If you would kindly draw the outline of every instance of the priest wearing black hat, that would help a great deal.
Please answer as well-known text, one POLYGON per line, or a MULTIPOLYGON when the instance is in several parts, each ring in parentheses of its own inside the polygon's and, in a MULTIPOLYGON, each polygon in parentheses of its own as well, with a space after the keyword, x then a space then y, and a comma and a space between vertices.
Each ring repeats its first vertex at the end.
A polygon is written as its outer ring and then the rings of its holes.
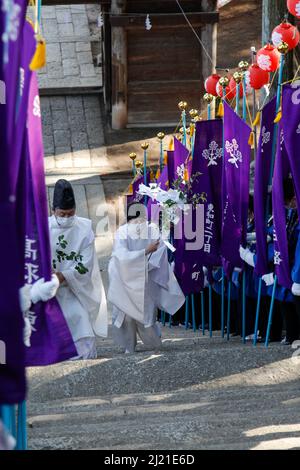
POLYGON ((57 292, 57 299, 62 309, 71 332, 78 354, 78 358, 86 359, 97 357, 96 344, 96 336, 107 337, 107 310, 106 299, 98 264, 95 247, 95 240, 91 220, 76 216, 76 203, 72 186, 68 181, 61 179, 55 185, 52 209, 52 215, 49 219, 49 223, 53 270, 59 279, 60 286, 57 292))

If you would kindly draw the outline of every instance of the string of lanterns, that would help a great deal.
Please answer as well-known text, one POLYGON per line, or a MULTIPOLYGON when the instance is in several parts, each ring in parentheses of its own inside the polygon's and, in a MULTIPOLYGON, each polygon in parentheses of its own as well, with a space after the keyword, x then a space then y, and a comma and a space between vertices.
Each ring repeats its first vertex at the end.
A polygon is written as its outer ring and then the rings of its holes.
MULTIPOLYGON (((244 68, 242 63, 239 64, 240 72, 235 72, 232 76, 222 77, 217 74, 210 75, 206 80, 204 85, 207 93, 215 97, 222 97, 225 89, 227 100, 232 100, 236 95, 236 84, 242 81, 243 73, 246 73, 247 93, 252 89, 259 90, 270 83, 270 73, 278 70, 280 63, 280 54, 285 54, 297 47, 300 40, 300 34, 297 27, 293 25, 285 19, 282 23, 275 27, 272 33, 272 43, 267 44, 257 52, 256 59, 252 65, 244 63, 244 68)), ((287 5, 289 12, 300 19, 300 0, 288 0, 287 5)), ((240 86, 240 97, 243 97, 244 89, 240 86)))

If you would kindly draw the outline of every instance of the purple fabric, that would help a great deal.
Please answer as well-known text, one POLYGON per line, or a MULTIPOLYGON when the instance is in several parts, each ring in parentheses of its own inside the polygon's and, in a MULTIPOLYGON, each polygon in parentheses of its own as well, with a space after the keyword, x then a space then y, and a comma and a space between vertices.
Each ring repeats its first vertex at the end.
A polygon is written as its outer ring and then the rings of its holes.
MULTIPOLYGON (((14 0, 14 17, 11 30, 8 34, 9 42, 3 45, 3 53, 1 58, 5 59, 6 44, 8 44, 8 63, 4 63, 4 69, 5 83, 7 84, 6 91, 7 117, 7 131, 9 145, 15 140, 15 117, 19 93, 21 78, 21 72, 20 68, 21 62, 21 56, 24 56, 24 46, 26 46, 26 40, 22 33, 28 24, 32 30, 32 27, 25 21, 25 17, 27 5, 28 2, 24 0, 14 0)), ((10 15, 12 6, 8 4, 10 15)), ((5 19, 4 21, 4 29, 5 27, 5 19)))
POLYGON ((202 203, 205 209, 204 244, 203 249, 199 250, 196 254, 198 262, 205 266, 220 264, 221 225, 222 221, 222 153, 223 126, 222 120, 210 120, 196 123, 196 131, 194 151, 194 157, 192 163, 192 174, 201 173, 201 175, 193 185, 193 191, 197 193, 203 193, 204 197, 202 203))
POLYGON ((177 169, 179 167, 183 164, 187 162, 186 161, 190 153, 188 149, 177 139, 174 136, 174 152, 172 151, 168 152, 168 171, 170 188, 171 188, 174 181, 178 178, 177 169))
POLYGON ((233 267, 242 267, 242 264, 239 253, 239 246, 245 244, 246 240, 247 228, 249 193, 249 185, 251 148, 248 142, 251 130, 249 126, 224 102, 224 129, 225 139, 223 186, 223 213, 221 253, 225 261, 230 262, 233 267))
POLYGON ((2 261, 3 270, 0 279, 0 333, 1 349, 5 345, 4 357, 0 358, 6 362, 0 366, 0 403, 12 404, 24 400, 26 392, 23 333, 23 319, 19 303, 19 284, 21 276, 21 266, 18 250, 18 241, 16 229, 15 195, 12 178, 13 162, 12 139, 19 139, 18 133, 14 134, 13 130, 15 122, 18 76, 20 61, 22 33, 27 1, 16 1, 15 36, 8 35, 9 40, 6 48, 3 39, 5 20, 4 1, 0 13, 0 80, 6 84, 6 91, 5 95, 6 105, 0 104, 0 147, 1 151, 0 168, 0 216, 2 223, 0 231, 0 241, 3 248, 2 261), (8 62, 4 64, 4 57, 6 53, 8 62))
POLYGON ((298 213, 300 210, 300 134, 300 80, 291 85, 285 85, 283 88, 282 111, 282 120, 281 122, 284 133, 286 151, 287 151, 294 183, 297 200, 298 213))
POLYGON ((275 272, 278 278, 279 284, 283 287, 290 289, 292 285, 290 268, 289 263, 288 241, 286 227, 286 215, 284 201, 283 180, 288 176, 290 168, 289 167, 288 157, 285 146, 284 139, 284 132, 280 124, 279 128, 277 144, 277 151, 275 163, 273 182, 273 189, 272 193, 273 205, 274 229, 274 260, 275 272))
MULTIPOLYGON (((44 160, 40 104, 36 73, 33 73, 31 78, 28 109, 26 149, 28 166, 26 213, 26 235, 25 264, 25 282, 30 284, 43 277, 47 280, 51 280, 51 260, 48 223, 48 209, 44 171, 44 160)), ((26 349, 26 366, 41 366, 61 362, 77 355, 73 340, 64 316, 56 298, 48 302, 40 302, 31 308, 30 318, 32 322, 33 330, 31 338, 31 347, 26 349)))
POLYGON ((272 158, 272 151, 274 135, 274 121, 276 114, 276 96, 265 106, 262 112, 261 127, 261 131, 255 165, 254 200, 254 208, 256 239, 256 260, 255 273, 259 276, 269 273, 268 263, 267 240, 267 218, 271 214, 266 214, 268 191, 270 170, 272 158))
MULTIPOLYGON (((151 199, 149 199, 147 208, 148 210, 149 220, 154 223, 159 224, 160 207, 159 206, 156 202, 151 199)), ((168 165, 165 165, 159 177, 156 182, 163 190, 167 190, 169 189, 168 184, 168 165)))
MULTIPOLYGON (((197 261, 191 261, 188 253, 185 249, 185 238, 183 237, 180 239, 174 239, 173 244, 176 249, 175 256, 175 274, 185 295, 201 290, 203 282, 202 268, 199 267, 197 261)), ((187 169, 189 163, 187 159, 190 153, 189 151, 178 139, 174 138, 174 151, 168 151, 168 169, 169 185, 171 189, 174 182, 178 177, 178 168, 182 165, 187 164, 187 169)), ((183 228, 184 221, 183 216, 179 223, 183 228)))

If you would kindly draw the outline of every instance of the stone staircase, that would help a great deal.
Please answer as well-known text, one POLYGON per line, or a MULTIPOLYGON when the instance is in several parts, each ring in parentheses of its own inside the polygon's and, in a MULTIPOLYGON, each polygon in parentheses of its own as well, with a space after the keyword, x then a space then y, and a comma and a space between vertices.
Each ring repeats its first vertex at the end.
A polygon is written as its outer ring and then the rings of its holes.
POLYGON ((145 351, 140 344, 138 353, 124 356, 109 340, 99 340, 99 359, 92 361, 69 362, 45 368, 36 368, 29 371, 29 447, 33 449, 135 449, 164 450, 221 449, 300 449, 299 381, 300 375, 299 362, 291 358, 292 350, 273 343, 267 351, 263 346, 242 345, 239 339, 233 339, 229 343, 216 336, 212 340, 179 327, 163 330, 164 343, 162 352, 155 354, 145 351))

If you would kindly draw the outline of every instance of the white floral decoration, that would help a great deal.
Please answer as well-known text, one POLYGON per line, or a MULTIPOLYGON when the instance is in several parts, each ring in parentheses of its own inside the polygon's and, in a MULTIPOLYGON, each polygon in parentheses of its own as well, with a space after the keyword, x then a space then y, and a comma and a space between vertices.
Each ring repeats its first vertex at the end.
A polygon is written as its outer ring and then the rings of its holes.
POLYGON ((271 138, 271 133, 266 131, 266 127, 264 126, 263 125, 262 132, 262 137, 261 144, 262 152, 264 152, 263 146, 270 142, 271 138))
POLYGON ((238 166, 238 162, 242 163, 242 154, 239 149, 239 146, 236 139, 233 139, 232 142, 226 141, 225 147, 227 152, 229 153, 231 158, 228 159, 228 162, 234 165, 235 165, 236 168, 240 168, 238 166))
POLYGON ((39 96, 37 95, 36 95, 33 102, 33 115, 40 118, 41 117, 40 100, 39 96))
POLYGON ((295 6, 295 10, 297 14, 297 16, 300 16, 300 0, 295 6))
POLYGON ((296 131, 297 134, 300 134, 300 122, 296 131))
POLYGON ((208 162, 207 166, 216 165, 217 165, 217 160, 222 157, 223 151, 216 142, 217 141, 214 141, 210 142, 209 147, 210 148, 203 150, 202 155, 208 162))
POLYGON ((271 64, 271 60, 269 56, 265 54, 260 54, 257 58, 257 62, 259 67, 263 70, 268 71, 270 71, 272 63, 271 64))
POLYGON ((181 178, 184 178, 185 166, 186 165, 182 164, 181 165, 177 167, 176 171, 177 175, 181 178))
POLYGON ((281 34, 276 31, 275 30, 272 34, 272 41, 275 47, 279 46, 283 41, 283 39, 282 34, 281 34))
POLYGON ((9 0, 5 0, 2 4, 2 11, 6 12, 8 16, 8 23, 6 29, 2 35, 2 42, 7 43, 10 41, 15 41, 18 39, 20 24, 20 20, 21 6, 9 0))
POLYGON ((281 254, 280 252, 276 251, 274 251, 274 265, 280 265, 282 263, 281 254))

